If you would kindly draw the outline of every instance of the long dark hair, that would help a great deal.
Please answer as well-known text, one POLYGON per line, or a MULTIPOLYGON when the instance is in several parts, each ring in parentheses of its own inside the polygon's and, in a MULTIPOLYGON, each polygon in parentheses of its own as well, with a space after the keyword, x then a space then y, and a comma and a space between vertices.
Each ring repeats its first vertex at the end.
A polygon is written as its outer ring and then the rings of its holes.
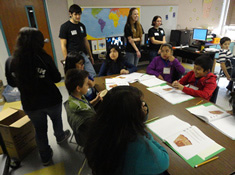
POLYGON ((16 70, 18 85, 20 87, 24 86, 25 91, 33 92, 34 89, 37 85, 38 79, 37 72, 36 68, 38 60, 42 54, 46 54, 46 53, 43 49, 44 43, 44 39, 43 35, 38 29, 34 28, 26 27, 24 27, 20 29, 17 39, 15 49, 13 55, 14 62, 16 63, 16 70))
POLYGON ((114 66, 117 64, 120 70, 119 69, 119 73, 120 71, 123 67, 124 61, 125 61, 121 52, 121 51, 118 46, 114 45, 111 45, 108 49, 106 56, 106 60, 108 69, 112 71, 110 72, 114 72, 114 66), (110 55, 111 49, 115 49, 118 53, 118 57, 116 61, 115 63, 112 59, 111 59, 109 55, 110 55))
POLYGON ((81 60, 83 60, 83 64, 85 62, 84 57, 82 55, 75 51, 71 51, 73 52, 68 53, 67 58, 66 56, 64 71, 66 75, 66 72, 70 69, 76 68, 76 63, 77 63, 81 60))
POLYGON ((141 102, 142 92, 135 87, 127 86, 119 86, 110 90, 104 98, 98 109, 97 114, 93 121, 87 142, 84 149, 84 152, 88 161, 88 163, 92 170, 94 174, 98 175, 101 174, 109 174, 113 173, 123 166, 124 158, 128 143, 136 140, 138 135, 147 136, 147 132, 145 130, 145 116, 142 110, 142 100, 141 102))

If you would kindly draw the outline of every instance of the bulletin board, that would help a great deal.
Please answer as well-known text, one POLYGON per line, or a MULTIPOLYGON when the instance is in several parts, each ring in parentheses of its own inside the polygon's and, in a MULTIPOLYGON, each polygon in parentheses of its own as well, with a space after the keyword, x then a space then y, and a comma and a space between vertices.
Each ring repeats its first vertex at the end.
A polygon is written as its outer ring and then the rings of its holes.
POLYGON ((170 31, 176 29, 177 25, 178 11, 178 6, 141 6, 140 17, 141 20, 140 21, 143 27, 145 33, 148 33, 148 30, 152 27, 151 25, 153 17, 157 15, 162 17, 162 24, 164 24, 160 27, 163 28, 166 34, 166 41, 169 42, 170 38, 170 31))

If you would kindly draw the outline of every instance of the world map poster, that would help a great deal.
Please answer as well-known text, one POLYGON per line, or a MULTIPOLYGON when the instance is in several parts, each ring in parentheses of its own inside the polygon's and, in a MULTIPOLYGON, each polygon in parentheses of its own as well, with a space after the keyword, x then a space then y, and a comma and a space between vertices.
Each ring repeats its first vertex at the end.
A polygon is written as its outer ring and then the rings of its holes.
MULTIPOLYGON (((82 14, 81 21, 86 27, 87 33, 87 38, 88 40, 92 40, 113 36, 123 36, 124 34, 124 28, 130 8, 83 8, 82 14)), ((139 7, 138 10, 140 10, 139 7)))

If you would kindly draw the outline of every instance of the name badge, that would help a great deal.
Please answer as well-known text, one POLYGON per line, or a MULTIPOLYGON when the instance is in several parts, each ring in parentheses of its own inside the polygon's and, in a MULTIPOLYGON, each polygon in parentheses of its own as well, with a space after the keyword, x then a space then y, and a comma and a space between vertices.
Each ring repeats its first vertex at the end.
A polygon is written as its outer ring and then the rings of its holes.
POLYGON ((73 35, 77 35, 77 31, 76 30, 72 30, 71 33, 73 35))
POLYGON ((170 68, 168 67, 164 67, 163 72, 163 74, 170 74, 170 68))
POLYGON ((190 85, 187 87, 194 89, 194 90, 198 90, 199 88, 195 86, 191 85, 190 85))
POLYGON ((159 36, 159 33, 154 33, 155 36, 159 36))

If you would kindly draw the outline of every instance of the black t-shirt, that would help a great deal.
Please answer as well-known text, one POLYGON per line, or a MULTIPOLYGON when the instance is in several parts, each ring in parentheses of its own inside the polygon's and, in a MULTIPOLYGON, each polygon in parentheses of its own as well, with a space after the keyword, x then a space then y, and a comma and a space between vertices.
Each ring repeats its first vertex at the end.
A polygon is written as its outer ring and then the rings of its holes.
MULTIPOLYGON (((164 35, 165 37, 165 31, 161 28, 155 29, 157 28, 151 27, 153 28, 150 28, 148 32, 148 36, 149 38, 154 37, 156 41, 157 40, 163 41, 163 39, 164 35)), ((149 49, 151 50, 158 51, 160 48, 161 44, 153 44, 150 40, 150 45, 149 49)))
POLYGON ((36 56, 36 57, 31 59, 35 59, 35 63, 37 72, 37 80, 35 80, 35 84, 34 88, 33 93, 27 90, 27 89, 31 88, 26 85, 20 85, 18 81, 16 70, 19 65, 18 61, 16 59, 12 59, 11 66, 10 65, 11 76, 13 72, 14 76, 15 75, 14 79, 15 83, 10 85, 16 86, 18 87, 21 94, 21 100, 23 107, 24 110, 29 111, 37 110, 45 108, 51 107, 60 103, 62 103, 62 96, 59 90, 56 86, 55 83, 59 82, 61 80, 61 76, 54 62, 50 56, 45 53, 41 53, 36 56))
POLYGON ((87 35, 85 25, 79 22, 78 24, 75 24, 70 21, 68 21, 61 25, 59 36, 62 39, 66 39, 67 41, 67 51, 68 53, 72 51, 81 51, 86 52, 85 48, 84 39, 87 35))
MULTIPOLYGON (((133 33, 131 29, 131 26, 128 24, 126 24, 124 30, 124 36, 125 36, 127 41, 126 52, 135 52, 133 53, 137 52, 135 50, 130 43, 129 44, 128 38, 130 35, 133 39, 133 33)), ((140 42, 135 42, 136 45, 139 50, 140 50, 140 42)), ((141 25, 142 31, 143 34, 144 32, 143 27, 141 25)), ((134 26, 136 30, 136 23, 134 26)))

